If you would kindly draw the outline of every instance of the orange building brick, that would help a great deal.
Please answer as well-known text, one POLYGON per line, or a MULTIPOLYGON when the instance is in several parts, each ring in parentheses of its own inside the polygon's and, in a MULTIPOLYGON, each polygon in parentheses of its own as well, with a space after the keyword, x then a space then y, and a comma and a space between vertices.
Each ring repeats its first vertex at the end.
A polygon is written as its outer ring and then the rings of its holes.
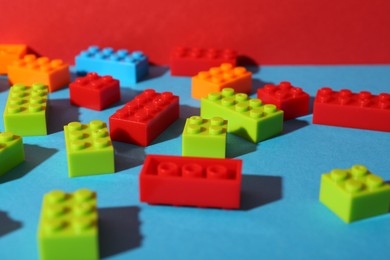
POLYGON ((13 84, 22 83, 20 84, 31 85, 38 82, 48 86, 50 92, 55 91, 69 84, 70 82, 70 76, 69 65, 65 63, 59 59, 50 60, 46 57, 42 57, 38 58, 34 55, 25 55, 23 59, 18 60, 14 62, 8 66, 8 75, 9 81, 13 84))
POLYGON ((220 67, 212 67, 209 71, 205 71, 199 72, 197 76, 192 77, 192 97, 196 99, 200 99, 207 96, 209 94, 214 92, 218 92, 225 88, 233 88, 235 92, 244 93, 250 93, 252 90, 252 73, 248 71, 243 67, 235 67, 232 65, 227 63, 223 63, 220 67))
POLYGON ((26 54, 27 50, 27 46, 25 45, 0 45, 0 74, 7 74, 7 66, 11 64, 13 62, 21 58, 26 54))

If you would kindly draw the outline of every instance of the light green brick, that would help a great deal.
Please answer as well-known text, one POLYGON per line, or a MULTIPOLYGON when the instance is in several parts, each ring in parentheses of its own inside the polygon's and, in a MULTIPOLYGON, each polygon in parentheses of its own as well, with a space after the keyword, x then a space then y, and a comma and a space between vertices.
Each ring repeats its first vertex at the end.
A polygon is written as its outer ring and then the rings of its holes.
POLYGON ((185 156, 206 157, 217 158, 225 158, 226 150, 226 143, 227 121, 222 119, 221 117, 214 117, 210 119, 204 119, 199 116, 192 116, 186 120, 186 122, 182 136, 182 155, 185 156))
POLYGON ((64 130, 68 163, 69 177, 74 177, 110 173, 114 173, 115 169, 114 162, 114 151, 107 127, 105 123, 99 120, 95 120, 87 124, 82 124, 78 122, 72 122, 65 126, 64 125, 64 130))
POLYGON ((80 189, 73 193, 67 193, 57 190, 45 194, 42 207, 38 232, 38 242, 40 257, 41 260, 94 260, 99 258, 98 235, 98 216, 96 206, 96 193, 87 189, 80 189))
POLYGON ((341 169, 335 169, 328 173, 322 175, 320 193, 320 201, 325 205, 344 221, 348 223, 358 220, 363 219, 382 214, 388 213, 390 200, 390 185, 384 183, 381 177, 375 175, 368 171, 366 167, 361 165, 355 165, 350 169, 343 170, 341 169))
POLYGON ((4 175, 4 174, 24 161, 24 149, 21 136, 17 136, 10 132, 4 132, 0 134, 0 176, 4 175))
POLYGON ((47 135, 46 114, 48 91, 48 87, 41 84, 34 84, 30 87, 22 84, 16 84, 10 88, 10 90, 3 116, 4 116, 4 122, 5 130, 21 136, 34 136, 47 135))
POLYGON ((209 118, 217 116, 228 120, 228 131, 244 138, 254 143, 257 143, 277 135, 283 131, 283 111, 277 109, 276 105, 268 104, 263 104, 261 100, 256 98, 248 98, 248 95, 243 93, 234 93, 234 90, 230 88, 226 88, 219 92, 215 92, 208 95, 208 97, 201 99, 201 116, 205 118, 209 118))

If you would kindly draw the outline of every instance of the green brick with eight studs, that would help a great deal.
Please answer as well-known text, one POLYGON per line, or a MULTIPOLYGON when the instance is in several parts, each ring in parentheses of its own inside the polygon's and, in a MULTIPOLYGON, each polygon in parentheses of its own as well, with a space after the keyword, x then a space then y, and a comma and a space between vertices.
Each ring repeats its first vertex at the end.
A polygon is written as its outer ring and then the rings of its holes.
POLYGON ((277 135, 283 131, 283 116, 284 112, 282 110, 278 110, 276 106, 272 104, 263 104, 261 100, 256 98, 248 98, 248 95, 243 93, 235 93, 233 88, 226 88, 221 91, 212 93, 206 97, 201 99, 201 116, 205 118, 209 118, 217 116, 222 118, 228 121, 228 132, 238 135, 254 143, 257 143, 277 135))
POLYGON ((0 134, 0 176, 1 176, 24 161, 24 149, 21 136, 17 136, 10 132, 4 132, 0 134))
POLYGON ((186 122, 182 136, 182 155, 185 156, 206 157, 215 158, 225 158, 226 150, 226 143, 227 121, 222 119, 221 117, 214 117, 210 119, 204 119, 199 116, 192 116, 186 120, 186 122))
POLYGON ((71 259, 94 260, 99 258, 98 235, 98 217, 96 205, 96 193, 87 189, 80 189, 73 193, 65 193, 59 190, 55 190, 45 194, 43 202, 38 230, 38 245, 41 260, 64 260, 71 259))
POLYGON ((34 84, 30 87, 22 84, 15 84, 10 89, 6 105, 3 116, 4 116, 4 127, 7 132, 11 132, 17 135, 26 136, 32 136, 47 135, 46 118, 46 110, 47 104, 48 88, 42 84, 34 84))
POLYGON ((114 164, 114 151, 107 127, 105 123, 99 120, 95 120, 87 124, 82 124, 78 122, 72 122, 65 126, 64 125, 64 130, 68 163, 69 177, 74 177, 110 173, 114 173, 115 169, 114 164))
POLYGON ((320 201, 325 205, 343 220, 348 223, 358 220, 382 214, 388 213, 390 201, 390 186, 384 182, 381 177, 375 175, 368 171, 366 167, 361 165, 355 165, 351 168, 346 170, 340 169, 335 169, 328 173, 322 175, 320 193, 320 201))

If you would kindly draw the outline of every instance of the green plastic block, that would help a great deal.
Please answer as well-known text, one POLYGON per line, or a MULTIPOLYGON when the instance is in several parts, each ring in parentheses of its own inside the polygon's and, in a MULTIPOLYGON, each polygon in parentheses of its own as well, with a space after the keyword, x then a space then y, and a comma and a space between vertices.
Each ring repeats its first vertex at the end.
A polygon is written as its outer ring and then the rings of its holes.
POLYGON ((343 170, 341 169, 335 169, 328 173, 322 175, 320 193, 320 201, 330 209, 344 221, 348 223, 358 220, 382 214, 388 213, 390 201, 390 185, 384 183, 381 177, 375 175, 368 171, 366 167, 361 165, 355 165, 350 169, 343 170))
POLYGON ((0 176, 4 175, 4 174, 24 161, 24 149, 21 136, 17 136, 10 132, 4 132, 0 134, 0 176))
POLYGON ((38 240, 40 256, 40 260, 71 260, 69 259, 89 260, 98 259, 99 255, 98 246, 98 216, 96 206, 96 193, 87 189, 80 189, 73 193, 67 193, 57 190, 45 194, 42 207, 40 221, 38 231, 38 240))
POLYGON ((234 90, 230 88, 226 88, 219 92, 215 92, 208 95, 208 97, 201 99, 201 116, 205 118, 209 118, 217 116, 221 117, 228 121, 228 131, 244 138, 254 143, 257 143, 277 135, 283 131, 283 110, 278 110, 276 106, 271 104, 262 104, 261 100, 256 98, 250 99, 247 94, 241 93, 234 93, 234 90))
POLYGON ((47 104, 48 88, 42 84, 34 84, 30 87, 22 84, 15 84, 10 89, 6 105, 3 116, 4 116, 4 122, 5 130, 21 136, 32 136, 47 135, 46 118, 46 110, 47 104))
POLYGON ((210 119, 204 119, 199 116, 192 116, 186 120, 186 122, 183 133, 182 138, 182 155, 185 156, 206 157, 217 158, 225 158, 226 148, 226 143, 227 121, 222 119, 221 117, 214 117, 210 119))
POLYGON ((82 124, 78 122, 72 122, 65 126, 64 125, 64 130, 68 163, 69 177, 84 176, 108 173, 114 173, 115 169, 114 164, 114 151, 107 127, 105 123, 99 120, 95 120, 87 124, 82 124))

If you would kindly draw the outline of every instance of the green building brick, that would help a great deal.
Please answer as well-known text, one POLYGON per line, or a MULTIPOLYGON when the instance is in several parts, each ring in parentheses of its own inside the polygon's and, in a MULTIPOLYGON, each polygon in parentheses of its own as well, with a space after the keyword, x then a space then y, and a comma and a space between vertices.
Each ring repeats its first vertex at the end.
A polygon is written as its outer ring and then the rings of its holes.
POLYGON ((46 119, 46 113, 48 90, 47 86, 40 84, 34 84, 30 87, 22 84, 16 84, 11 87, 4 112, 4 122, 5 130, 21 136, 34 136, 45 135, 47 134, 46 119))
POLYGON ((10 132, 4 132, 0 134, 0 176, 4 175, 4 174, 24 161, 24 149, 21 136, 17 136, 10 132))
POLYGON ((381 177, 375 175, 368 171, 366 167, 361 165, 355 165, 350 169, 345 170, 339 169, 335 169, 328 173, 322 175, 320 193, 320 201, 330 209, 344 221, 347 223, 358 220, 382 214, 388 213, 390 201, 390 185, 384 183, 381 177))
POLYGON ((219 92, 215 92, 208 95, 208 97, 201 99, 201 116, 205 118, 210 118, 216 116, 221 117, 228 121, 228 132, 235 134, 255 143, 265 140, 281 133, 283 129, 283 111, 277 109, 276 105, 268 104, 262 104, 261 100, 256 98, 250 99, 247 94, 241 93, 234 93, 234 90, 230 88, 226 88, 219 92))
POLYGON ((95 120, 87 124, 82 124, 78 122, 72 122, 65 126, 64 125, 64 130, 68 163, 69 177, 83 176, 108 173, 114 173, 115 169, 114 164, 114 151, 107 127, 105 123, 99 120, 95 120))
POLYGON ((226 143, 227 121, 222 119, 221 117, 214 117, 210 119, 204 119, 199 116, 192 116, 186 120, 186 122, 182 136, 182 155, 185 156, 206 157, 217 158, 225 158, 226 150, 226 143))
POLYGON ((98 244, 98 216, 96 206, 96 193, 86 189, 80 189, 73 193, 67 193, 57 190, 45 194, 42 207, 38 232, 38 240, 40 256, 40 260, 89 260, 98 259, 99 255, 98 244))

